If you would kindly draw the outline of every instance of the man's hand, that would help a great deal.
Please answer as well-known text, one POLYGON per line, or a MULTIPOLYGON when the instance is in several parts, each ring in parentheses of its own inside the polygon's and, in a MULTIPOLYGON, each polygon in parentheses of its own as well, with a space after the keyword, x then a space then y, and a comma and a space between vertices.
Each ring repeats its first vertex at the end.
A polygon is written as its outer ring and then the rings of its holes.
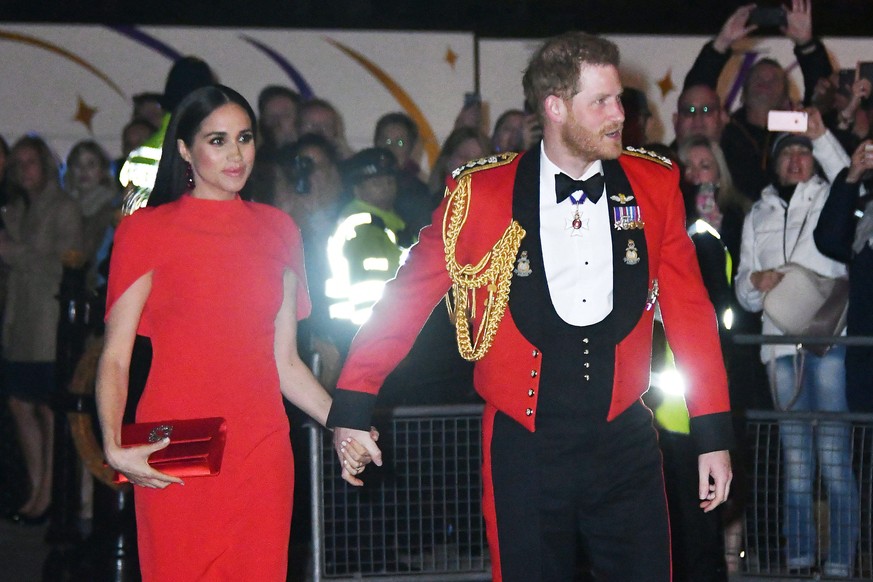
POLYGON ((714 40, 713 47, 716 51, 723 54, 730 49, 734 42, 745 37, 751 32, 757 29, 757 25, 747 25, 749 15, 756 6, 754 3, 742 6, 735 11, 724 23, 719 33, 714 40))
POLYGON ((342 478, 352 485, 360 486, 364 483, 357 477, 364 469, 367 464, 372 461, 378 466, 382 466, 382 458, 381 451, 376 444, 379 435, 375 428, 371 428, 370 432, 354 429, 338 427, 334 431, 334 446, 342 467, 342 478))
POLYGON ((728 450, 722 450, 699 455, 698 459, 699 475, 699 491, 700 507, 705 512, 710 512, 727 500, 729 493, 732 475, 730 456, 728 450))
POLYGON ((791 9, 786 11, 786 25, 782 30, 783 34, 789 38, 797 45, 803 45, 811 41, 813 37, 812 30, 811 0, 792 0, 792 5, 791 9))

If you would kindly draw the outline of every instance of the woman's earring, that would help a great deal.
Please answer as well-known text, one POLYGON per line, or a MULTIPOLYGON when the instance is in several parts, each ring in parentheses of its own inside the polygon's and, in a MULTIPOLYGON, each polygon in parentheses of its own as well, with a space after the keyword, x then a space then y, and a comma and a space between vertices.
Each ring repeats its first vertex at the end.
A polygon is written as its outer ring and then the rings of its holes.
POLYGON ((189 190, 193 190, 195 186, 195 182, 194 178, 193 169, 190 162, 186 162, 186 180, 187 186, 189 190))

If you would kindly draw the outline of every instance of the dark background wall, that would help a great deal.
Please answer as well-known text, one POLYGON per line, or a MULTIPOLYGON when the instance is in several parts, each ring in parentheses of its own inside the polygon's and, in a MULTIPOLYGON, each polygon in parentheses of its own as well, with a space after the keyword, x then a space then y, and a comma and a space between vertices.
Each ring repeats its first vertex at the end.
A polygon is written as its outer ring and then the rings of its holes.
MULTIPOLYGON (((486 37, 542 37, 575 28, 598 33, 715 34, 726 17, 744 2, 715 0, 358 0, 1 0, 0 21, 186 25, 361 29, 445 30, 471 31, 486 37)), ((817 0, 813 6, 815 33, 821 36, 873 36, 873 0, 817 0)), ((763 0, 760 4, 775 5, 779 3, 763 0)))

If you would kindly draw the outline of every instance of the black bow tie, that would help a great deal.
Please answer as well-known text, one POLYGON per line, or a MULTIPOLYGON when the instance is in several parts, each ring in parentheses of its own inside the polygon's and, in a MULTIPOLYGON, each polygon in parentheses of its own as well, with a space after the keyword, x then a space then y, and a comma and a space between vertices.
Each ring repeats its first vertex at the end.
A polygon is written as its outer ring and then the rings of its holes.
POLYGON ((559 204, 573 193, 581 190, 592 203, 597 203, 603 193, 604 185, 604 176, 598 173, 584 180, 575 180, 563 173, 555 174, 556 199, 559 204))

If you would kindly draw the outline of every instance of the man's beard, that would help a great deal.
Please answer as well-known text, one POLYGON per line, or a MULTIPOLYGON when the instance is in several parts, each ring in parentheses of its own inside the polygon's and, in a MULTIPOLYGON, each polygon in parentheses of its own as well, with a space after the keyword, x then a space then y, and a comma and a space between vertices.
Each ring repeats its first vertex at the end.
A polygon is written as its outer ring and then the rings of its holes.
POLYGON ((568 151, 574 156, 588 161, 612 159, 618 158, 622 151, 621 143, 606 139, 606 134, 621 130, 623 124, 605 124, 595 132, 589 130, 581 126, 575 119, 571 113, 566 124, 562 126, 561 136, 563 144, 568 151))

